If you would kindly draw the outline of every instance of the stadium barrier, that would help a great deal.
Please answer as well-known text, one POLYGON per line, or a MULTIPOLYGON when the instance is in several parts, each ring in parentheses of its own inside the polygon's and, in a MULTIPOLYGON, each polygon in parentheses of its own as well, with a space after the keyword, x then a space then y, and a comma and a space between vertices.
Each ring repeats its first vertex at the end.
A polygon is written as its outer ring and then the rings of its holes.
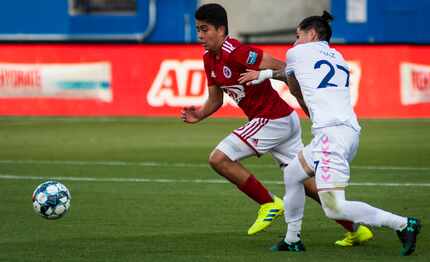
MULTIPOLYGON (((0 115, 7 116, 178 116, 181 107, 193 105, 198 106, 204 102, 207 94, 206 79, 203 69, 202 57, 203 51, 200 45, 154 45, 120 44, 3 44, 0 53, 0 115)), ((350 66, 350 88, 352 96, 352 102, 359 117, 366 118, 430 118, 430 46, 398 45, 339 45, 335 47, 343 53, 350 66)), ((230 99, 226 99, 225 104, 215 116, 222 117, 239 117, 243 116, 240 110, 230 99)), ((260 45, 261 48, 282 60, 289 45, 260 45)), ((297 108, 298 104, 290 94, 286 85, 278 81, 273 81, 274 86, 287 101, 297 108)))

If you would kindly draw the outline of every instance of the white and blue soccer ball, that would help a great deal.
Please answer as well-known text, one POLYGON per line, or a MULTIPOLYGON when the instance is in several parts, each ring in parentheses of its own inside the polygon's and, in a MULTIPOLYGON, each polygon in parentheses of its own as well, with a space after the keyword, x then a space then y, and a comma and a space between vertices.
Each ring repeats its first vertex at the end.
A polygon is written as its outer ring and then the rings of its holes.
POLYGON ((64 185, 59 182, 55 181, 46 181, 41 184, 37 187, 33 193, 32 198, 34 211, 43 217, 47 219, 57 219, 62 217, 66 214, 70 207, 71 195, 69 190, 64 185))

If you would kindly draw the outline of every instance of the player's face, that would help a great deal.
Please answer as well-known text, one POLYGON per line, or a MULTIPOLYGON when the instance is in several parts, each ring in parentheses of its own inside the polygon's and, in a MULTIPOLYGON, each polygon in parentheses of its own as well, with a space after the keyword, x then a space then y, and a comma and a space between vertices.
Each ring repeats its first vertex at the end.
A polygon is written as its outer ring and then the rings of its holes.
POLYGON ((318 38, 315 30, 312 28, 306 31, 299 28, 297 28, 296 35, 296 40, 294 44, 295 45, 307 43, 311 42, 318 41, 318 38))
POLYGON ((218 29, 213 25, 203 21, 197 20, 196 23, 196 28, 198 37, 204 48, 211 51, 218 52, 220 49, 225 38, 225 32, 223 27, 219 27, 218 29))

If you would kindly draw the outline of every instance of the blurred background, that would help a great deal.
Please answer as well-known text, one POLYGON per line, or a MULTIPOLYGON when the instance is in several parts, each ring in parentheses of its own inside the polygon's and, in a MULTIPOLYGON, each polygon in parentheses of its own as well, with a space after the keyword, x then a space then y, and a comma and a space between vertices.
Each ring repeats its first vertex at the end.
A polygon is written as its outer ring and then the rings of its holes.
POLYGON ((279 42, 284 43, 292 40, 288 30, 293 29, 306 16, 321 14, 323 10, 329 10, 336 18, 333 24, 334 37, 333 42, 346 43, 429 43, 430 37, 425 21, 427 12, 430 8, 430 2, 425 0, 382 0, 378 1, 360 0, 270 0, 263 3, 257 0, 216 1, 204 0, 66 0, 59 1, 51 0, 42 1, 18 0, 7 2, 1 12, 0 40, 21 41, 32 41, 103 40, 107 41, 120 40, 127 40, 151 43, 192 43, 197 41, 194 26, 194 12, 197 6, 212 2, 222 4, 228 12, 231 36, 254 42, 279 42), (248 34, 254 37, 250 39, 243 36, 248 34))
POLYGON ((329 10, 336 18, 333 23, 334 35, 334 42, 347 43, 428 43, 430 39, 425 21, 426 15, 430 7, 430 2, 425 0, 382 0, 378 1, 360 0, 292 0, 288 1, 276 0, 268 0, 263 3, 257 0, 216 1, 204 0, 77 0, 48 0, 42 1, 19 0, 6 2, 1 12, 0 39, 7 41, 31 41, 104 40, 108 41, 119 40, 130 40, 151 43, 173 43, 196 42, 196 35, 194 29, 194 11, 199 5, 214 2, 222 4, 228 12, 232 37, 238 37, 248 34, 256 37, 250 41, 273 42, 282 42, 291 41, 291 36, 284 32, 294 28, 306 16, 321 14, 323 10, 329 10))
MULTIPOLYGON (((296 25, 304 18, 311 15, 321 15, 324 10, 329 10, 334 15, 332 43, 344 54, 351 68, 353 104, 360 117, 371 118, 391 118, 430 117, 430 31, 425 19, 430 6, 430 0, 382 0, 378 1, 362 0, 270 0, 266 1, 250 0, 221 1, 173 0, 50 0, 41 1, 18 0, 5 2, 0 15, 0 97, 0 115, 121 116, 176 116, 180 107, 188 105, 202 105, 206 95, 206 82, 201 60, 202 50, 196 38, 194 12, 199 5, 211 2, 221 3, 228 11, 230 35, 246 43, 255 44, 284 61, 286 51, 294 40, 296 25)), ((242 115, 229 99, 216 116, 236 117, 242 115)), ((287 101, 297 108, 297 104, 283 83, 273 82, 276 88, 287 101)))

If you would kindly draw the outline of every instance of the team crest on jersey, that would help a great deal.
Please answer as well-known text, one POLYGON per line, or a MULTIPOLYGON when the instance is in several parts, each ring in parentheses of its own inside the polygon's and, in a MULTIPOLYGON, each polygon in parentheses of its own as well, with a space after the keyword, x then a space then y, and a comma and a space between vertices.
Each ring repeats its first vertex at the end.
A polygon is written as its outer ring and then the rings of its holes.
POLYGON ((226 78, 231 78, 232 74, 232 72, 230 68, 226 66, 224 66, 223 69, 223 73, 226 78))
POLYGON ((247 59, 247 64, 251 65, 256 63, 257 59, 257 53, 253 51, 250 51, 247 59))

